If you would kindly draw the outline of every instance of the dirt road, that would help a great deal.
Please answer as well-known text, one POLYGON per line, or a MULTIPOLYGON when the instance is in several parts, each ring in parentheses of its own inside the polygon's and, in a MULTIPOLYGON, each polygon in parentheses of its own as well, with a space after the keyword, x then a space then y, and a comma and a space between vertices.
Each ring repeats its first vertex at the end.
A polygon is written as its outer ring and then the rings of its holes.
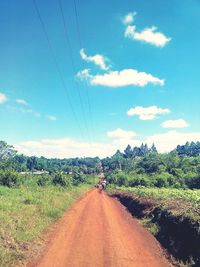
POLYGON ((169 267, 170 265, 164 258, 158 242, 135 220, 125 210, 118 201, 108 197, 104 192, 99 194, 98 190, 92 190, 71 209, 57 224, 54 233, 49 242, 46 250, 42 258, 36 263, 31 263, 27 266, 48 267, 134 267, 169 267))

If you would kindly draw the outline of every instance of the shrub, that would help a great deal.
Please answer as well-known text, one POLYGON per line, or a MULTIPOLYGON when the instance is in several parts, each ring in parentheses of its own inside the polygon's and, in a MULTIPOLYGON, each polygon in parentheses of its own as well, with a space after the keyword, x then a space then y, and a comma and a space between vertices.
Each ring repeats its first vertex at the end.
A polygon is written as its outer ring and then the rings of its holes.
POLYGON ((109 183, 110 184, 117 184, 117 181, 116 172, 112 171, 114 172, 110 171, 108 173, 107 172, 105 176, 109 183))
POLYGON ((10 187, 19 185, 20 183, 20 177, 18 173, 12 170, 7 170, 3 171, 0 171, 0 183, 1 185, 10 187))
POLYGON ((117 173, 116 176, 116 184, 119 186, 128 186, 128 183, 129 177, 125 172, 121 172, 121 171, 117 173))
POLYGON ((169 185, 169 183, 167 177, 163 174, 159 174, 161 175, 157 175, 154 183, 155 186, 160 188, 163 187, 168 187, 169 185))
POLYGON ((71 176, 63 174, 64 173, 59 172, 57 173, 55 173, 53 177, 52 182, 54 185, 58 185, 66 187, 68 187, 72 185, 72 180, 71 176))
POLYGON ((188 173, 184 176, 184 181, 188 188, 193 189, 200 189, 200 175, 190 172, 188 173))
POLYGON ((76 185, 80 184, 81 183, 85 183, 87 179, 87 176, 81 172, 77 173, 74 173, 72 179, 73 177, 73 184, 76 185))
POLYGON ((37 185, 42 186, 50 185, 52 182, 52 177, 49 175, 48 175, 42 174, 44 175, 40 175, 37 181, 37 185))
POLYGON ((143 175, 139 175, 138 174, 134 175, 132 179, 129 182, 129 186, 133 187, 138 186, 144 186, 148 187, 152 186, 152 180, 150 176, 143 175))

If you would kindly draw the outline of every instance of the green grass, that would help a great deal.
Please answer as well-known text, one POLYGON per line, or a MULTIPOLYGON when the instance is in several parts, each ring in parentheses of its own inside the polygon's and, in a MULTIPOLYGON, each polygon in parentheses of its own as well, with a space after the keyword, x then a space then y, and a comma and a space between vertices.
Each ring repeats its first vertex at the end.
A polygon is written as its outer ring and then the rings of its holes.
POLYGON ((156 235, 159 231, 159 227, 156 223, 152 223, 150 218, 143 218, 138 221, 149 231, 155 236, 156 236, 156 235))
POLYGON ((139 222, 154 235, 169 252, 171 262, 173 262, 173 266, 199 266, 199 245, 192 246, 192 244, 196 244, 199 243, 200 225, 200 190, 179 189, 167 188, 156 188, 134 187, 130 188, 126 187, 111 187, 109 191, 111 195, 118 195, 126 197, 127 196, 129 200, 128 205, 132 206, 132 210, 134 207, 135 217, 139 209, 141 211, 138 218, 139 222), (191 250, 186 246, 191 243, 191 250), (185 233, 196 233, 192 234, 185 235, 185 233))
POLYGON ((155 201, 157 205, 165 209, 178 216, 188 217, 194 221, 200 222, 200 190, 181 189, 165 188, 156 188, 134 187, 117 187, 114 191, 130 193, 136 198, 141 199, 147 199, 155 201))
POLYGON ((16 266, 16 262, 24 261, 31 253, 36 253, 41 242, 39 238, 44 231, 53 221, 61 216, 66 209, 70 207, 75 200, 85 192, 87 191, 89 187, 85 185, 85 186, 66 188, 51 186, 46 187, 32 186, 16 188, 11 188, 0 186, 0 267, 16 266))

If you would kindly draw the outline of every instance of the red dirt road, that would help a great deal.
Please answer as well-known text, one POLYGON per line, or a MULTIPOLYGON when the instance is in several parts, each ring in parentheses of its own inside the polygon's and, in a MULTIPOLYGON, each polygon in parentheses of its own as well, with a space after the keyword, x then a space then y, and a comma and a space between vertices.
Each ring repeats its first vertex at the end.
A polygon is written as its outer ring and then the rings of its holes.
POLYGON ((27 266, 48 267, 135 267, 167 267, 171 266, 165 259, 159 244, 152 235, 145 230, 121 205, 118 201, 107 196, 104 192, 100 193, 96 190, 92 190, 71 209, 57 224, 53 236, 49 242, 46 250, 42 258, 36 263, 32 263, 27 266))

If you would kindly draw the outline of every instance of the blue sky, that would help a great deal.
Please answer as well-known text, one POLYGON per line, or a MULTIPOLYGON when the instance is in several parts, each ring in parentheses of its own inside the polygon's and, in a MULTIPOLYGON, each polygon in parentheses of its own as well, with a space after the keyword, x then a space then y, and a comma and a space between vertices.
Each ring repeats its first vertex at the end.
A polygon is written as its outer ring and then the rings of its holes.
POLYGON ((21 0, 22 1, 4 0, 0 3, 1 22, 0 27, 1 40, 0 45, 0 111, 1 125, 0 138, 15 146, 19 151, 29 155, 42 155, 50 157, 66 157, 95 155, 102 156, 110 155, 118 148, 122 150, 127 144, 138 145, 142 142, 155 143, 160 151, 168 151, 180 143, 200 140, 200 110, 199 106, 200 92, 200 81, 199 70, 200 54, 199 50, 200 44, 200 2, 196 0, 174 0, 172 5, 171 1, 145 0, 123 1, 118 0, 104 1, 91 0, 87 1, 73 0, 61 1, 66 28, 63 23, 59 0, 35 1, 45 27, 43 28, 35 8, 33 1, 21 0), (48 36, 47 40, 44 29, 48 36), (77 16, 75 7, 76 2, 77 16))

